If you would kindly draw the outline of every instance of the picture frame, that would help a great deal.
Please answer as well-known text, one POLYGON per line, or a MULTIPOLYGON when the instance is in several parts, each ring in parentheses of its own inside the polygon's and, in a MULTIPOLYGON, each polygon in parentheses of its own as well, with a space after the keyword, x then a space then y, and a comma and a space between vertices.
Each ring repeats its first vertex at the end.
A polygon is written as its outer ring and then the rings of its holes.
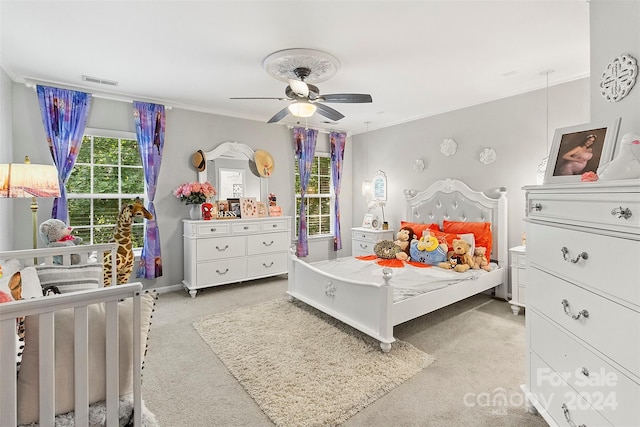
POLYGON ((229 207, 229 212, 230 212, 234 213, 236 218, 241 218, 242 216, 241 210, 240 199, 238 198, 228 198, 227 200, 229 207))
POLYGON ((613 120, 596 122, 556 129, 548 160, 547 167, 545 173, 544 184, 579 182, 583 173, 588 172, 596 172, 600 166, 612 160, 614 153, 621 117, 613 120), (588 151, 584 145, 589 138, 592 142, 588 151))
POLYGON ((369 213, 365 214, 363 219, 362 226, 364 228, 371 228, 372 225, 371 224, 374 216, 372 213, 369 213))
POLYGON ((243 197, 239 199, 240 204, 241 216, 243 218, 254 218, 258 217, 258 210, 257 201, 255 197, 243 197))

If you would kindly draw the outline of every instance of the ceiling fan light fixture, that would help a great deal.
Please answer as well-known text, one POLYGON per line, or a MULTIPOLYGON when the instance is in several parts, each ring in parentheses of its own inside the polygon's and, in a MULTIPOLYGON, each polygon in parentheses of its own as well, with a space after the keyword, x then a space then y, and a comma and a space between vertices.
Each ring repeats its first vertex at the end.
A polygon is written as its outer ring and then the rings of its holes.
POLYGON ((317 108, 316 105, 306 102, 295 102, 288 106, 290 113, 296 117, 303 117, 301 118, 311 117, 315 113, 317 108))

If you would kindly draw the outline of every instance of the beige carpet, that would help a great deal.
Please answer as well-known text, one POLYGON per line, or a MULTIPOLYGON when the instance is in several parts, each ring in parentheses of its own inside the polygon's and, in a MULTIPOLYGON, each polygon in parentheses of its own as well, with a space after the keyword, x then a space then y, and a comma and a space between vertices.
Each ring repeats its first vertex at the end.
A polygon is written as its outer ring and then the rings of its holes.
POLYGON ((194 322, 194 328, 271 420, 278 426, 332 426, 343 422, 432 363, 433 357, 405 342, 396 341, 387 355, 381 352, 377 341, 301 303, 282 298, 219 314, 206 316, 194 322))

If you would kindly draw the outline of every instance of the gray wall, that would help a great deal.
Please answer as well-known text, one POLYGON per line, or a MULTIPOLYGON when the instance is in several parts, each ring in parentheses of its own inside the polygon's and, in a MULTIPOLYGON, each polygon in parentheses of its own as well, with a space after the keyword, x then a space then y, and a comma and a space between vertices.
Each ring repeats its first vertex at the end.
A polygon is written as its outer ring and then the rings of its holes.
MULTIPOLYGON (((0 70, 0 123, 3 123, 0 127, 0 163, 9 163, 13 161, 12 128, 12 84, 9 77, 1 67, 0 70)), ((8 249, 14 247, 13 240, 13 233, 11 233, 11 221, 13 204, 11 200, 0 198, 0 230, 0 250, 3 248, 8 249)))
MULTIPOLYGON (((172 191, 182 183, 197 180, 197 173, 191 164, 191 155, 198 149, 208 151, 224 141, 235 141, 244 143, 255 149, 264 149, 271 153, 275 162, 274 174, 268 179, 268 191, 276 194, 285 215, 294 215, 293 193, 294 151, 291 131, 285 126, 225 117, 204 113, 177 109, 167 110, 165 144, 155 203, 161 237, 164 276, 155 280, 143 280, 145 287, 160 287, 180 284, 183 277, 182 219, 187 219, 189 209, 173 196, 172 191)), ((30 155, 34 163, 52 164, 44 133, 37 98, 35 91, 15 82, 13 86, 13 161, 21 161, 23 154, 30 155)), ((86 127, 135 132, 131 103, 94 98, 86 127)), ((0 250, 22 249, 31 247, 31 217, 24 214, 29 211, 29 203, 25 200, 3 201, 14 203, 14 214, 8 221, 7 230, 13 230, 13 244, 0 243, 0 250)), ((323 259, 350 254, 350 247, 334 254, 332 239, 314 239, 310 243, 311 260, 323 259)), ((343 228, 348 230, 351 223, 351 185, 350 168, 346 167, 341 198, 343 209, 342 219, 343 228)), ((40 199, 38 224, 51 216, 52 200, 40 199)), ((327 152, 329 148, 328 135, 321 132, 318 137, 317 150, 327 152)), ((345 163, 351 165, 351 145, 349 140, 345 154, 345 163)))
POLYGON ((388 128, 353 136, 354 158, 365 160, 353 164, 354 224, 358 223, 366 212, 365 198, 361 196, 360 187, 362 180, 372 176, 379 168, 387 174, 390 197, 384 214, 391 227, 397 230, 403 214, 403 189, 425 189, 436 180, 450 178, 462 180, 476 190, 486 190, 497 187, 506 187, 509 204, 509 246, 519 245, 524 225, 523 220, 525 208, 523 186, 535 184, 538 165, 547 154, 552 142, 555 129, 589 122, 589 78, 549 87, 549 132, 547 128, 546 89, 536 91, 388 128), (446 138, 453 138, 459 146, 456 155, 446 157, 440 153, 440 144, 446 138), (480 152, 489 146, 497 152, 497 161, 485 166, 479 159, 480 152), (421 173, 414 169, 414 161, 419 158, 423 160, 426 167, 421 173))
POLYGON ((637 78, 635 86, 627 96, 620 101, 612 103, 603 98, 600 94, 599 86, 601 73, 610 61, 623 54, 629 54, 634 57, 640 67, 640 1, 634 0, 621 1, 594 0, 590 1, 591 77, 591 109, 593 121, 607 120, 622 117, 618 140, 626 133, 632 132, 640 133, 640 79, 637 78))

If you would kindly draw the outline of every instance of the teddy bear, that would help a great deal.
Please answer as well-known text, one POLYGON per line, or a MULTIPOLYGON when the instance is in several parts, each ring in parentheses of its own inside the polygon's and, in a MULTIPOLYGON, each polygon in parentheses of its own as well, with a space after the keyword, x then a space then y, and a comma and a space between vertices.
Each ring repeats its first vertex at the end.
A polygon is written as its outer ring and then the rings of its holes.
MULTIPOLYGON (((39 230, 40 237, 47 247, 53 247, 74 246, 82 244, 83 240, 81 237, 73 236, 71 234, 72 229, 59 219, 49 219, 40 224, 39 230)), ((80 258, 78 254, 73 254, 71 257, 71 264, 77 264, 80 262, 80 258)), ((62 260, 54 258, 54 263, 60 264, 62 260)))
POLYGON ((452 269, 457 272, 465 272, 476 265, 475 264, 472 254, 470 253, 470 244, 462 239, 453 239, 452 244, 453 250, 448 252, 447 257, 447 261, 438 263, 438 267, 445 269, 452 269))
POLYGON ((478 269, 482 269, 486 271, 490 271, 489 263, 486 258, 486 248, 480 246, 476 248, 475 246, 473 260, 474 258, 475 266, 472 268, 478 269))
POLYGON ((396 258, 403 261, 407 261, 410 257, 410 249, 411 243, 416 237, 411 227, 402 227, 398 232, 394 244, 399 247, 400 250, 396 253, 396 258))

